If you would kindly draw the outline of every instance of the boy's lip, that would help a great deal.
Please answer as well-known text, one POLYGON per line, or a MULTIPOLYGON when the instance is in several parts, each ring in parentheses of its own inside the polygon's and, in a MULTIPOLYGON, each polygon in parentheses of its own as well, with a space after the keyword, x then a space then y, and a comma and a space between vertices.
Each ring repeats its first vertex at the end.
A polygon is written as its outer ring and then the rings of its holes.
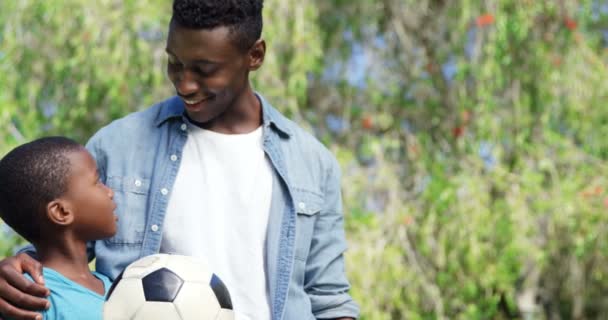
POLYGON ((113 206, 112 212, 113 214, 116 222, 117 220, 118 222, 118 216, 115 212, 115 211, 117 207, 116 203, 113 201, 112 200, 113 206))

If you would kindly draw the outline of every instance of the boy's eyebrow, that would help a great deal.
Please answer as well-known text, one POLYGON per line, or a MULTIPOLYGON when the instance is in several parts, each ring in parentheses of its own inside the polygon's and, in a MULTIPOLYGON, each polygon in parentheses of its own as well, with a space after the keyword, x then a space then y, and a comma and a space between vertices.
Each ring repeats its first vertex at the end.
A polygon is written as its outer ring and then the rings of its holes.
MULTIPOLYGON (((220 62, 213 61, 205 59, 201 59, 193 61, 194 64, 220 64, 220 62)), ((169 50, 171 49, 165 48, 165 52, 170 55, 176 57, 176 55, 169 50)))

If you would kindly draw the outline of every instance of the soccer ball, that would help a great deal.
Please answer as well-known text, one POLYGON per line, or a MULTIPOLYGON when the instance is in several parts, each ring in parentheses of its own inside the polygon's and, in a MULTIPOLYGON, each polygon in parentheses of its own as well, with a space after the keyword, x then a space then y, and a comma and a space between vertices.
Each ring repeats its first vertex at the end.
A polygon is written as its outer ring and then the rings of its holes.
POLYGON ((234 320, 232 304, 228 290, 219 277, 212 273, 204 262, 191 257, 177 255, 157 254, 142 258, 132 263, 119 275, 110 289, 103 308, 103 320, 112 320, 234 320))

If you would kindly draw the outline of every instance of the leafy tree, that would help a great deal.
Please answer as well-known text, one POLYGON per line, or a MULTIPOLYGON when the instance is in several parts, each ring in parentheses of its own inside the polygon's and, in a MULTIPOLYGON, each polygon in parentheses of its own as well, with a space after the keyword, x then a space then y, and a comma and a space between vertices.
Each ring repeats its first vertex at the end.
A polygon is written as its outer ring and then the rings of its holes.
POLYGON ((319 106, 331 115, 319 134, 338 152, 347 175, 344 182, 352 241, 349 259, 356 297, 363 302, 364 319, 385 319, 594 318, 608 315, 608 304, 598 296, 607 288, 605 265, 607 253, 605 244, 608 200, 604 191, 606 180, 596 173, 605 171, 608 146, 603 138, 608 109, 600 107, 606 96, 606 41, 602 36, 607 23, 605 5, 595 1, 428 1, 386 0, 382 1, 340 1, 319 3, 326 57, 325 65, 332 77, 320 76, 312 86, 311 105, 319 106), (364 76, 353 80, 351 68, 365 68, 364 76), (340 39, 347 39, 343 45, 334 45, 340 39))

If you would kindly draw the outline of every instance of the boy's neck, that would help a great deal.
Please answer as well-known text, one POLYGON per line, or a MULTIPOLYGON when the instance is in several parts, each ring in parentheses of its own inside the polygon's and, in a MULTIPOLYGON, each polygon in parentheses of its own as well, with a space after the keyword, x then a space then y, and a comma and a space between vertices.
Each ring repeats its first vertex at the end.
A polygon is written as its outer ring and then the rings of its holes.
POLYGON ((43 266, 54 270, 71 280, 103 295, 103 284, 101 284, 101 291, 99 286, 100 280, 95 277, 90 271, 86 243, 82 241, 60 241, 50 244, 35 244, 37 254, 43 266))

